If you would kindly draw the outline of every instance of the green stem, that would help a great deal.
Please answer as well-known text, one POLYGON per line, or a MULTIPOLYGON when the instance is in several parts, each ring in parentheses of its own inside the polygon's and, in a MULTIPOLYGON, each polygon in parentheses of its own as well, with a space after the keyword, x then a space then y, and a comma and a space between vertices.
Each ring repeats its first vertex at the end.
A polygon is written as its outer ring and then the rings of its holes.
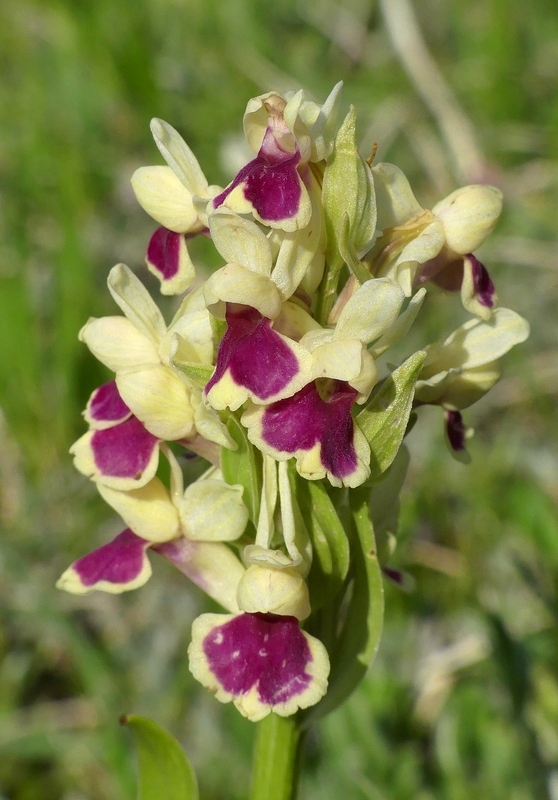
POLYGON ((282 717, 272 713, 258 723, 256 734, 251 792, 250 800, 296 800, 303 739, 296 716, 282 717))

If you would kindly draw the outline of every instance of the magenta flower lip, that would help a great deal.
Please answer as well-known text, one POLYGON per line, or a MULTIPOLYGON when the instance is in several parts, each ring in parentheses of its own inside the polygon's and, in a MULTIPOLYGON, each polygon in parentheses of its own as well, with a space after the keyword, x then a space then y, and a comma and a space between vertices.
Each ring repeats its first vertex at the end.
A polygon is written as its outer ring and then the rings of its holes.
POLYGON ((262 421, 262 440, 276 450, 285 453, 294 454, 300 451, 310 451, 315 445, 320 444, 320 459, 324 468, 335 477, 342 479, 351 474, 357 467, 358 461, 353 439, 355 424, 350 413, 359 392, 343 381, 331 381, 331 393, 327 401, 320 396, 315 382, 310 383, 292 397, 274 403, 265 409, 262 421))
POLYGON ((235 384, 245 387, 251 394, 263 401, 279 393, 299 373, 299 367, 296 357, 282 338, 271 328, 271 321, 249 306, 227 304, 227 329, 220 343, 215 371, 205 388, 205 395, 223 378, 228 369, 235 384))

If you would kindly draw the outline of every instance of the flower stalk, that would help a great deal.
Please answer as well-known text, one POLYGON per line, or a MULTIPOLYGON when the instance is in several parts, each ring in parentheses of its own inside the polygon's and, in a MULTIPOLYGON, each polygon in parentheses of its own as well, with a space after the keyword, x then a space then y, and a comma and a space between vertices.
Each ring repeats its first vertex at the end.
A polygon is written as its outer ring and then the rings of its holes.
POLYGON ((272 713, 257 724, 254 751, 252 781, 250 800, 296 800, 305 733, 301 730, 296 716, 284 718, 272 713))

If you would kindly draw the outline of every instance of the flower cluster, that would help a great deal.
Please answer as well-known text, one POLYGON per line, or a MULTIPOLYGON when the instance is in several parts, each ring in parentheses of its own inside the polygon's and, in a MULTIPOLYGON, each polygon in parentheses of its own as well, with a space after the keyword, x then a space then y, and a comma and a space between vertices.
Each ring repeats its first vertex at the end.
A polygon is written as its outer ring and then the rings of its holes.
POLYGON ((88 320, 79 337, 114 377, 94 391, 83 413, 90 429, 71 447, 77 469, 94 481, 103 499, 122 517, 126 529, 112 541, 71 564, 57 585, 79 595, 95 590, 121 592, 142 586, 151 576, 149 550, 166 558, 224 608, 227 614, 203 614, 194 622, 189 657, 193 675, 223 702, 231 701, 254 721, 272 711, 283 716, 314 705, 327 693, 333 705, 349 693, 362 675, 355 665, 371 658, 376 647, 370 640, 361 648, 367 620, 381 615, 381 532, 397 504, 405 435, 413 408, 432 403, 444 409, 449 444, 456 454, 464 455, 467 430, 460 412, 484 394, 499 379, 499 358, 528 335, 528 324, 513 311, 498 306, 494 285, 475 252, 495 226, 503 201, 497 188, 479 185, 459 189, 430 210, 420 207, 402 171, 390 164, 369 165, 356 151, 354 109, 338 124, 339 83, 321 107, 300 92, 283 95, 273 91, 249 101, 244 118, 245 137, 255 156, 225 188, 209 184, 191 150, 170 124, 154 119, 150 128, 166 165, 138 168, 131 181, 140 206, 159 224, 148 244, 146 262, 165 295, 184 295, 169 326, 141 280, 122 263, 111 269, 107 286, 123 315, 88 320), (459 292, 469 319, 441 342, 431 343, 391 371, 379 359, 394 344, 404 340, 431 285, 459 292), (205 281, 199 279, 187 246, 190 238, 208 236, 225 263, 205 281), (185 488, 181 459, 193 456, 206 460, 207 471, 185 488))

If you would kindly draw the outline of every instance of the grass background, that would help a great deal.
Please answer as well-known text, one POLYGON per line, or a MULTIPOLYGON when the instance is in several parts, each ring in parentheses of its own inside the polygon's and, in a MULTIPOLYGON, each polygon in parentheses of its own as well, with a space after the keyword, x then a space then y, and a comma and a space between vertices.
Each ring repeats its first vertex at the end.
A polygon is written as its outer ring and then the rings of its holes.
MULTIPOLYGON (((119 523, 72 466, 67 447, 84 431, 80 412, 92 388, 107 377, 76 338, 87 316, 113 313, 105 283, 109 268, 119 260, 139 269, 153 224, 135 203, 128 180, 136 166, 160 162, 147 127, 152 116, 167 118, 185 136, 212 182, 227 182, 241 158, 241 118, 247 99, 268 89, 303 87, 322 100, 337 80, 345 80, 344 102, 356 104, 364 151, 379 141, 378 159, 394 161, 408 172, 420 200, 427 205, 466 181, 489 180, 502 188, 507 199, 502 221, 482 252, 503 302, 529 318, 533 331, 530 340, 506 358, 504 380, 466 416, 476 429, 468 468, 452 461, 442 441, 440 414, 426 408, 410 438, 412 466, 403 497, 400 542, 393 563, 411 573, 416 587, 409 595, 387 586, 386 631, 376 664, 354 699, 323 722, 309 739, 301 799, 347 797, 353 800, 465 800, 475 794, 494 800, 558 799, 558 564, 556 395, 558 391, 558 253, 556 242, 558 179, 558 11, 554 0, 427 0, 415 4, 420 32, 406 22, 406 1, 339 0, 257 0, 4 0, 0 8, 0 344, 0 799, 5 800, 129 800, 135 796, 134 758, 130 738, 116 723, 120 712, 147 713, 177 734, 197 766, 204 800, 239 800, 247 795, 253 727, 193 684, 185 658, 191 622, 204 600, 165 564, 156 563, 154 579, 140 591, 119 597, 96 594, 81 600, 54 591, 53 583, 69 562, 119 531, 119 523)), ((417 346, 463 320, 456 297, 433 296, 415 333, 417 346)))

